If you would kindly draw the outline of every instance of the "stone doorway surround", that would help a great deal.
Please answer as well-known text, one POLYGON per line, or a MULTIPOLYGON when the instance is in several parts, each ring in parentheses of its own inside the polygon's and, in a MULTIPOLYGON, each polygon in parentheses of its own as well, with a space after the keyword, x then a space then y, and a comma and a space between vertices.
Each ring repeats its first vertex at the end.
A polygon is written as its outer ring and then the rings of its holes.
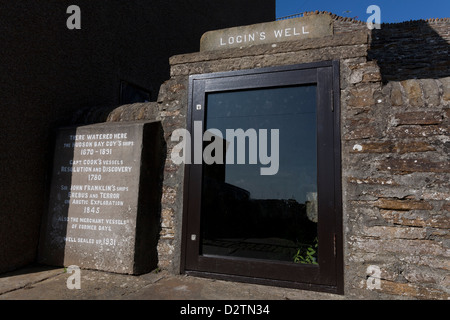
MULTIPOLYGON (((108 121, 161 120, 167 145, 167 151, 162 200, 161 231, 158 247, 159 267, 175 274, 180 270, 184 167, 173 164, 170 159, 170 153, 175 143, 170 138, 174 129, 185 128, 188 102, 188 79, 191 74, 220 72, 333 60, 340 62, 340 81, 343 213, 345 295, 350 298, 373 299, 448 299, 450 295, 450 253, 448 239, 450 223, 450 167, 449 154, 450 96, 450 67, 448 63, 449 19, 418 21, 382 26, 381 30, 372 32, 361 22, 332 15, 334 34, 318 38, 215 51, 205 51, 174 56, 170 60, 170 79, 163 84, 156 102, 121 106, 109 114, 108 121), (425 46, 413 45, 415 39, 428 39, 425 46)), ((329 13, 311 13, 318 15, 329 13)))

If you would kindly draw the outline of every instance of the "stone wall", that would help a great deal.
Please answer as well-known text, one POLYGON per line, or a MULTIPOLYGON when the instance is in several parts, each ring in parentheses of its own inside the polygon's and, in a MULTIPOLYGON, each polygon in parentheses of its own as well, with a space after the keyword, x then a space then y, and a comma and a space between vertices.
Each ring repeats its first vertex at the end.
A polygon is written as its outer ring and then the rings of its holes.
POLYGON ((341 72, 348 81, 342 88, 341 96, 342 106, 343 185, 344 195, 344 220, 346 243, 346 289, 359 297, 378 297, 389 298, 390 295, 428 299, 450 297, 450 258, 449 243, 450 213, 449 209, 450 191, 448 180, 450 176, 449 101, 450 78, 390 81, 386 85, 382 85, 380 69, 375 62, 364 59, 347 59, 341 65, 341 72), (367 284, 367 269, 371 264, 380 268, 381 280, 379 288, 369 292, 367 284))
POLYGON ((450 88, 449 35, 449 18, 384 25, 371 33, 367 58, 345 60, 341 65, 342 136, 343 156, 344 221, 346 240, 346 289, 357 297, 388 298, 393 296, 424 299, 447 299, 450 295, 450 258, 449 243, 450 214, 449 210, 450 184, 449 92, 450 88), (366 277, 370 275, 367 268, 371 265, 378 266, 381 273, 378 289, 368 284, 366 277))
POLYGON ((188 95, 188 75, 181 76, 173 77, 162 85, 157 102, 137 104, 121 106, 109 114, 107 121, 157 120, 161 121, 167 146, 164 172, 163 189, 161 203, 161 229, 158 250, 159 268, 168 270, 174 273, 179 273, 180 269, 181 241, 181 235, 182 223, 181 219, 183 208, 183 197, 184 165, 176 165, 171 161, 170 156, 172 149, 177 143, 170 140, 172 132, 177 129, 186 127, 186 119, 188 95))
MULTIPOLYGON (((169 156, 174 143, 169 140, 174 129, 186 127, 188 76, 192 74, 246 69, 330 60, 340 61, 342 168, 345 283, 345 293, 348 298, 381 299, 446 299, 450 297, 450 242, 449 238, 450 218, 450 137, 450 72, 447 58, 441 61, 443 51, 448 50, 449 20, 421 22, 411 29, 412 24, 390 26, 373 33, 367 31, 361 23, 335 18, 335 36, 273 45, 262 45, 244 49, 205 52, 173 56, 170 60, 171 77, 161 88, 157 103, 123 106, 111 112, 107 121, 125 121, 139 119, 159 119, 163 123, 169 156), (412 33, 416 39, 433 37, 434 54, 430 51, 425 63, 416 68, 409 61, 415 57, 423 61, 425 57, 418 46, 403 48, 403 39, 411 39, 412 33), (345 32, 344 22, 353 26, 350 32, 345 32)), ((173 164, 167 155, 163 191, 161 223, 162 227, 158 249, 160 267, 179 273, 182 216, 184 167, 173 164)))
POLYGON ((161 120, 165 134, 167 146, 167 154, 163 190, 161 222, 162 226, 161 237, 159 243, 159 267, 178 273, 180 261, 183 195, 184 167, 173 164, 170 158, 171 149, 179 142, 170 142, 170 137, 173 130, 186 127, 186 118, 188 99, 188 76, 192 74, 238 70, 302 63, 324 60, 340 59, 340 57, 350 58, 356 56, 365 56, 367 52, 367 33, 359 33, 355 35, 338 35, 321 39, 311 39, 300 42, 288 43, 283 43, 276 46, 268 45, 255 46, 249 50, 231 50, 205 52, 173 56, 170 60, 171 70, 171 79, 165 82, 161 88, 157 103, 138 104, 123 106, 110 113, 107 121, 129 121, 141 119, 152 120, 161 120), (332 51, 328 46, 332 44, 332 51))

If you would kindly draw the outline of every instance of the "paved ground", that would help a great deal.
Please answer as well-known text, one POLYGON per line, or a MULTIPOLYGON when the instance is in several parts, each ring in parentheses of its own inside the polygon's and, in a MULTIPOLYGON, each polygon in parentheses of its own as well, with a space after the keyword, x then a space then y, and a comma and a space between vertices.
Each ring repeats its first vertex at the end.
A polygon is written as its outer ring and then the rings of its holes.
MULTIPOLYGON (((67 281, 71 275, 62 268, 54 268, 35 266, 0 275, 0 307, 3 314, 8 314, 11 307, 11 314, 24 314, 28 312, 45 315, 55 315, 63 318, 84 316, 107 318, 111 316, 127 319, 139 315, 148 318, 163 317, 167 319, 186 319, 217 318, 224 319, 249 318, 266 319, 317 318, 342 315, 346 318, 361 317, 361 311, 353 312, 358 305, 354 301, 339 295, 223 281, 180 275, 171 275, 166 272, 154 273, 138 276, 129 276, 89 270, 81 270, 81 289, 67 289, 67 281), (24 300, 55 300, 56 309, 47 304, 40 306, 23 304, 24 300), (73 305, 73 300, 97 300, 97 304, 86 307, 73 305), (105 304, 98 304, 98 300, 110 300, 105 304)), ((407 318, 417 315, 416 308, 388 308, 382 309, 380 305, 360 305, 361 309, 376 313, 386 310, 395 317, 397 310, 399 318, 407 318)), ((435 304, 432 309, 436 311, 435 304)))
POLYGON ((122 275, 104 272, 85 270, 81 270, 80 289, 68 290, 67 281, 72 274, 67 273, 63 268, 56 268, 35 266, 0 275, 0 300, 307 300, 316 299, 337 300, 343 299, 343 296, 299 290, 215 280, 182 275, 171 275, 166 272, 152 273, 139 276, 122 275))

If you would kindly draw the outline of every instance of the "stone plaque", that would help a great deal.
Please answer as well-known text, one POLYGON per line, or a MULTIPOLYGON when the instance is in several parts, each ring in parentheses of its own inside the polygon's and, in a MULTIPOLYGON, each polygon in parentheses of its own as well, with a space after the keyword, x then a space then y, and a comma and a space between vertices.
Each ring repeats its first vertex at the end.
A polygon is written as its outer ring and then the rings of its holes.
POLYGON ((313 15, 303 17, 271 22, 231 28, 207 32, 202 36, 200 46, 200 51, 206 51, 246 47, 254 45, 300 40, 303 39, 321 37, 333 35, 333 21, 331 15, 313 15))
POLYGON ((138 274, 148 272, 157 266, 157 254, 156 249, 159 231, 163 145, 162 130, 159 122, 128 122, 126 123, 107 123, 60 129, 57 135, 55 149, 48 215, 44 218, 40 251, 40 262, 52 265, 64 266, 75 265, 84 268, 129 274, 138 274))

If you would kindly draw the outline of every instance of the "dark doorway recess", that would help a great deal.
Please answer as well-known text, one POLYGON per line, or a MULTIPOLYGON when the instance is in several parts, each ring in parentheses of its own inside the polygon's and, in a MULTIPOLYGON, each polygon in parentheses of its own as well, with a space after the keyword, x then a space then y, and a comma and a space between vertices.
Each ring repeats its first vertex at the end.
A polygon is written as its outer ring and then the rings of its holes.
POLYGON ((343 294, 342 221, 340 155, 339 95, 339 73, 339 62, 325 62, 190 76, 188 129, 191 134, 193 164, 186 164, 184 200, 182 254, 181 271, 193 275, 338 293, 343 294), (200 153, 195 141, 202 141, 200 153))

